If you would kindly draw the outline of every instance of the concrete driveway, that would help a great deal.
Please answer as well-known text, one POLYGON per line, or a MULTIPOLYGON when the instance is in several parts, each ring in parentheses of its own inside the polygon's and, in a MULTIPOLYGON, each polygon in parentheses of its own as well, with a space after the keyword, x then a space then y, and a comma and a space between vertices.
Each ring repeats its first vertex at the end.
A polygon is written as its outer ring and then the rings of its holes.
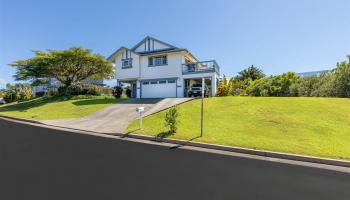
POLYGON ((124 133, 124 131, 130 122, 138 118, 139 114, 135 111, 137 107, 145 107, 145 116, 150 115, 175 105, 180 104, 184 102, 192 100, 191 98, 167 98, 163 99, 128 99, 124 101, 119 102, 108 107, 102 110, 96 112, 86 117, 82 118, 71 119, 53 120, 45 120, 39 121, 45 124, 55 126, 96 132, 103 133, 124 133))

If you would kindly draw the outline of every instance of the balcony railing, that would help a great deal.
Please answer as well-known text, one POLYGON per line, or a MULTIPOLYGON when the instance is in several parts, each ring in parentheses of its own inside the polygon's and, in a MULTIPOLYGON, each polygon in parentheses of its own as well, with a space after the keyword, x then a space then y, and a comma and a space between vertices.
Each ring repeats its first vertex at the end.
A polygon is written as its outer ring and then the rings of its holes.
POLYGON ((185 74, 201 73, 205 73, 216 72, 218 75, 219 73, 219 67, 215 60, 211 60, 213 61, 194 62, 182 64, 182 73, 185 74))

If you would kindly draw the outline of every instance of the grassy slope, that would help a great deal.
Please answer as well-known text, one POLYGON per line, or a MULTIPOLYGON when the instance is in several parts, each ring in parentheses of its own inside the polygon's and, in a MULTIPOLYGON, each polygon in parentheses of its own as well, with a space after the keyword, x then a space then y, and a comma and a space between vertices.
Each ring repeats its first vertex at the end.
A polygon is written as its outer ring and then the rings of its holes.
MULTIPOLYGON (((193 140, 202 142, 245 147, 269 150, 326 157, 346 159, 350 159, 350 99, 328 98, 278 98, 270 97, 266 98, 260 97, 223 97, 206 99, 205 98, 204 137, 193 140)), ((200 124, 200 100, 195 100, 179 106, 180 108, 180 125, 177 133, 168 137, 188 140, 199 136, 200 124)), ((128 128, 128 131, 150 135, 166 135, 166 129, 164 126, 164 119, 165 111, 148 117, 143 120, 143 130, 137 130, 138 126, 138 121, 133 122, 128 128)))
POLYGON ((39 120, 50 119, 77 118, 85 116, 97 111, 110 105, 116 102, 115 98, 112 96, 90 96, 80 95, 82 96, 70 97, 42 97, 38 98, 28 101, 8 104, 0 107, 0 115, 4 115, 9 116, 23 118, 35 119, 39 120))

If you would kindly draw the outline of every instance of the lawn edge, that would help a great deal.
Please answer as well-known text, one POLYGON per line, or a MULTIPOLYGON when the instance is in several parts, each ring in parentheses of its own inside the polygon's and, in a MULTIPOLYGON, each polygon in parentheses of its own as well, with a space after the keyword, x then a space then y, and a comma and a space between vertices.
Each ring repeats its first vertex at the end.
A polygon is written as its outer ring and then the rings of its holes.
POLYGON ((44 124, 42 123, 38 120, 29 119, 25 118, 21 118, 9 116, 1 114, 0 113, 0 118, 3 117, 1 118, 6 118, 14 120, 18 120, 19 121, 32 123, 39 124, 44 124))
POLYGON ((196 147, 207 149, 219 150, 222 151, 240 153, 244 154, 260 156, 269 158, 273 158, 289 160, 305 162, 330 165, 350 168, 350 161, 338 159, 317 157, 298 154, 295 154, 254 149, 248 148, 229 146, 224 145, 212 144, 200 142, 196 142, 185 140, 165 138, 162 138, 154 136, 150 136, 141 134, 125 133, 111 133, 97 132, 78 129, 75 129, 44 124, 39 121, 27 119, 12 117, 1 115, 0 114, 0 118, 3 118, 16 121, 20 123, 32 123, 33 125, 37 125, 44 126, 48 128, 61 130, 63 128, 69 130, 73 132, 78 132, 108 135, 119 136, 122 138, 130 138, 155 142, 162 143, 176 144, 176 145, 196 147))

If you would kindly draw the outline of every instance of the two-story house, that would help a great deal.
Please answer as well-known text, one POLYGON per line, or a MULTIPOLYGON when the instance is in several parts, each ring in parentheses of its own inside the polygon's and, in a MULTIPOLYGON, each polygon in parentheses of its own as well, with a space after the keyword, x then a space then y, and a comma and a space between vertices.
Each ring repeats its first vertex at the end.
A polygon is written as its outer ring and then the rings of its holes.
POLYGON ((132 92, 132 96, 136 98, 155 98, 178 97, 186 97, 188 89, 195 83, 200 84, 203 77, 205 78, 205 85, 209 88, 211 96, 215 96, 216 89, 218 84, 219 76, 219 67, 215 60, 207 61, 200 61, 187 50, 183 48, 179 48, 151 37, 147 37, 130 49, 122 46, 107 59, 113 63, 116 69, 116 77, 118 84, 122 83, 126 83, 130 84, 132 92))

